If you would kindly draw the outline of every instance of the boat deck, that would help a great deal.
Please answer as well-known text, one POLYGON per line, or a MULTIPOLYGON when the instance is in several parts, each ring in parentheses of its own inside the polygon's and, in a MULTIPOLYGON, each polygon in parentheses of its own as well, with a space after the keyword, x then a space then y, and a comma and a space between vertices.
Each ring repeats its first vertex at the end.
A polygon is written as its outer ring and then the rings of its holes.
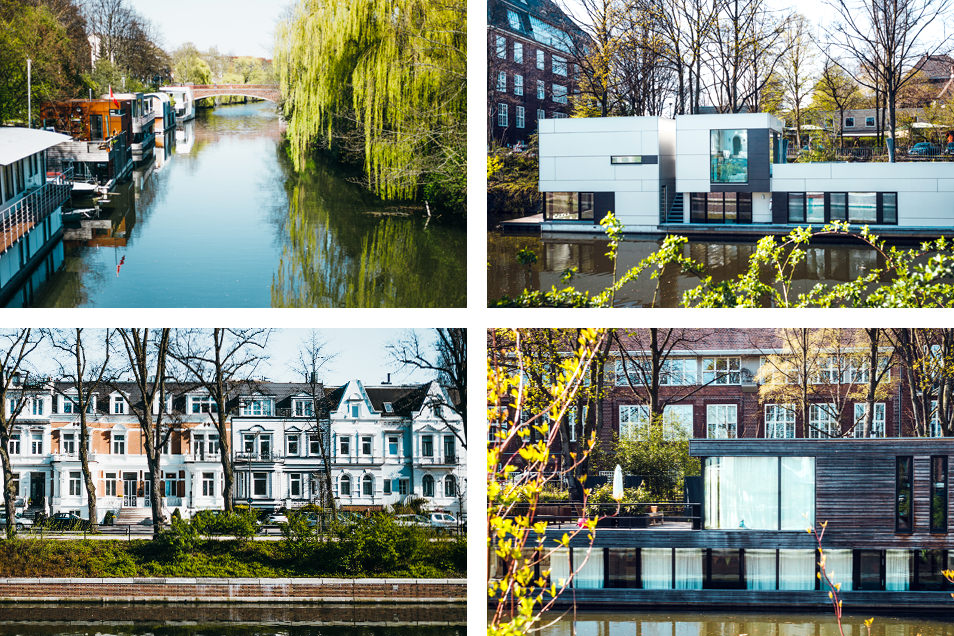
POLYGON ((37 224, 30 222, 20 222, 0 229, 0 253, 4 252, 11 247, 32 229, 37 224))

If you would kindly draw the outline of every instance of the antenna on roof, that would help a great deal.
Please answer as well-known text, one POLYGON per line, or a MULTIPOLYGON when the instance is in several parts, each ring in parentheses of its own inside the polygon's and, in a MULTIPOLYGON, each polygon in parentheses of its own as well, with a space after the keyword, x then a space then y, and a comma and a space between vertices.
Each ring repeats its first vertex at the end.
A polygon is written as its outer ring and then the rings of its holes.
POLYGON ((391 373, 387 373, 387 379, 382 383, 385 385, 389 385, 391 384, 391 380, 390 379, 391 373))

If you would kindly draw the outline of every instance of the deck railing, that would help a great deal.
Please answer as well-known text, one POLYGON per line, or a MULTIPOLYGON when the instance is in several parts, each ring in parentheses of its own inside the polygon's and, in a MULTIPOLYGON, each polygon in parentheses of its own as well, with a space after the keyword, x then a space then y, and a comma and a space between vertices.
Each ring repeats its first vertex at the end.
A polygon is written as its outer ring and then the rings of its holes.
MULTIPOLYGON (((539 504, 533 518, 533 522, 547 522, 550 526, 568 525, 577 526, 584 511, 588 518, 599 517, 598 527, 627 528, 633 529, 661 527, 668 528, 700 529, 702 522, 702 505, 698 503, 682 502, 659 502, 625 503, 620 504, 612 503, 589 503, 583 512, 580 502, 561 502, 550 504, 539 504)), ((524 515, 528 513, 526 506, 516 506, 511 513, 515 515, 524 515)))
MULTIPOLYGON (((830 149, 817 149, 811 152, 789 146, 787 158, 790 163, 796 161, 805 163, 818 162, 887 162, 889 156, 886 147, 842 147, 830 149)), ((903 146, 895 147, 895 161, 900 162, 933 161, 954 161, 954 154, 947 152, 947 147, 934 145, 929 147, 903 146)))
POLYGON ((0 255, 14 245, 29 231, 48 217, 57 209, 70 199, 73 177, 72 168, 50 176, 47 182, 11 204, 0 208, 0 255))

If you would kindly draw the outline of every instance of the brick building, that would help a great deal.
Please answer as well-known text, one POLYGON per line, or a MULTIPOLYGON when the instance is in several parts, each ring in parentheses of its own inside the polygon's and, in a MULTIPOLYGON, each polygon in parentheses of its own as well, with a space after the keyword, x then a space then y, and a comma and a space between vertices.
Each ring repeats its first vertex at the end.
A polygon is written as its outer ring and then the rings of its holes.
POLYGON ((572 60, 583 50, 584 32, 550 0, 488 0, 488 135, 491 142, 509 146, 526 141, 528 136, 536 132, 538 119, 567 117, 570 111, 568 96, 574 92, 578 67, 572 60))

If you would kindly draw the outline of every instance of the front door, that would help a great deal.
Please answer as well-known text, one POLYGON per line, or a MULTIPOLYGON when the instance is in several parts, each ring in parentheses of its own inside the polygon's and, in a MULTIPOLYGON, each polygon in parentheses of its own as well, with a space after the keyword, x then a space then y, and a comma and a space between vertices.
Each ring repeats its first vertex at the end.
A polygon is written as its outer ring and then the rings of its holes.
POLYGON ((123 502, 123 507, 135 507, 137 503, 137 496, 138 475, 135 473, 125 473, 123 477, 123 491, 124 495, 123 502))
POLYGON ((30 499, 33 506, 41 506, 45 505, 45 477, 43 473, 33 472, 30 477, 30 499))

